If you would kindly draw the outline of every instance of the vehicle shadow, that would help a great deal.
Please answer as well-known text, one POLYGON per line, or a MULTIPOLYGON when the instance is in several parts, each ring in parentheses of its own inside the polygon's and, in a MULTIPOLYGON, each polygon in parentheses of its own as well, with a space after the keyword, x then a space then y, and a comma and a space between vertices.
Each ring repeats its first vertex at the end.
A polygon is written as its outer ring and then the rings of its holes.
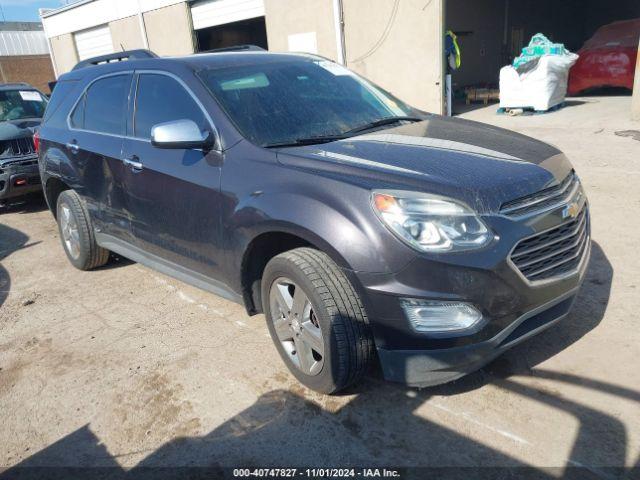
POLYGON ((11 279, 9 274, 2 262, 10 255, 16 251, 25 248, 36 245, 41 242, 26 243, 29 241, 29 237, 21 231, 14 229, 4 224, 0 223, 0 307, 3 305, 11 289, 11 279))
MULTIPOLYGON (((580 339, 601 322, 609 300, 613 270, 601 248, 594 242, 591 262, 585 282, 571 315, 544 333, 518 346, 484 369, 449 385, 418 390, 380 381, 369 376, 346 404, 333 398, 313 396, 293 382, 288 390, 276 389, 263 394, 249 407, 205 435, 176 438, 144 456, 141 461, 123 468, 120 461, 137 452, 119 452, 114 456, 87 424, 0 474, 0 480, 24 478, 232 478, 232 472, 222 467, 349 466, 373 467, 398 466, 418 469, 403 472, 403 478, 579 478, 628 478, 640 472, 624 470, 629 437, 622 421, 611 413, 589 407, 577 397, 569 397, 549 387, 551 382, 567 384, 582 390, 606 394, 615 399, 640 403, 640 391, 571 374, 541 369, 536 366, 580 339), (491 441, 482 442, 469 436, 468 430, 479 425, 473 418, 446 406, 447 399, 488 384, 509 393, 512 400, 525 399, 572 416, 577 426, 575 435, 570 435, 565 464, 554 468, 538 468, 508 454, 491 441), (514 375, 534 377, 537 382, 525 382, 514 375), (416 411, 430 409, 429 420, 416 411)), ((513 451, 526 452, 535 442, 514 435, 502 438, 503 442, 514 442, 513 451)), ((538 426, 533 423, 527 432, 539 439, 538 426)), ((27 241, 13 231, 13 246, 27 241)), ((488 434, 506 434, 496 430, 488 434)))
MULTIPOLYGON (((254 404, 203 436, 177 438, 163 445, 133 466, 122 467, 119 460, 137 452, 121 452, 114 456, 87 424, 0 475, 0 480, 38 478, 233 478, 232 471, 222 469, 226 467, 328 467, 403 468, 402 478, 483 478, 572 479, 631 478, 632 472, 623 468, 627 443, 624 426, 619 419, 570 399, 505 379, 499 386, 518 396, 527 398, 572 415, 578 423, 578 431, 565 464, 551 468, 538 468, 467 435, 465 427, 447 426, 452 417, 444 413, 433 422, 415 413, 417 409, 439 404, 425 391, 417 392, 393 385, 380 386, 373 392, 361 394, 343 407, 333 410, 288 390, 274 390, 261 395, 254 404)), ((638 391, 619 391, 618 387, 602 382, 590 384, 583 379, 566 376, 563 381, 591 389, 619 393, 638 402, 638 391)), ((524 445, 513 446, 515 450, 533 447, 526 440, 524 445)))
POLYGON ((42 193, 33 193, 20 197, 11 199, 7 205, 3 207, 0 207, 0 215, 8 213, 18 213, 23 214, 34 213, 46 210, 48 208, 44 197, 42 193))

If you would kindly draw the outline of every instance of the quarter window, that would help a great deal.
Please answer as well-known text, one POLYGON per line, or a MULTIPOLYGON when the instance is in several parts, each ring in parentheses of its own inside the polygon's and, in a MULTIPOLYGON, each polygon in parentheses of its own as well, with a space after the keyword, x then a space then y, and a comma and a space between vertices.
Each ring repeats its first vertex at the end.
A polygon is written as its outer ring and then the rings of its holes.
POLYGON ((80 100, 76 106, 70 118, 71 126, 75 128, 84 129, 84 112, 85 100, 86 96, 83 94, 80 100))
POLYGON ((130 79, 130 75, 117 75, 98 80, 91 85, 76 107, 71 116, 71 123, 73 127, 101 133, 118 135, 123 134, 124 130, 126 107, 126 101, 130 79))
POLYGON ((165 122, 188 119, 193 121, 203 130, 207 128, 207 122, 202 110, 192 97, 182 86, 179 82, 169 76, 156 74, 140 74, 136 102, 136 110, 134 122, 134 136, 138 138, 149 139, 153 126, 165 122))

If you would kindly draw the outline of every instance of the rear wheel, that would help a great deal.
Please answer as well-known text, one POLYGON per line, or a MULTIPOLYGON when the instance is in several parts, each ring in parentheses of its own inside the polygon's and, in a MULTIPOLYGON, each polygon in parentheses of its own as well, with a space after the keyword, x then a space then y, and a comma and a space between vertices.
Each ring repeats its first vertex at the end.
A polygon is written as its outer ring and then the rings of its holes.
POLYGON ((109 251, 97 245, 90 217, 78 194, 71 190, 66 190, 59 195, 57 202, 57 218, 62 245, 69 260, 75 267, 81 270, 90 270, 106 264, 109 258, 109 251))
POLYGON ((342 271, 325 253, 309 248, 299 248, 274 257, 266 266, 262 283, 263 306, 272 338, 287 367, 299 381, 311 389, 324 393, 334 393, 360 380, 366 371, 373 355, 373 342, 368 328, 366 314, 360 300, 353 287, 342 271))

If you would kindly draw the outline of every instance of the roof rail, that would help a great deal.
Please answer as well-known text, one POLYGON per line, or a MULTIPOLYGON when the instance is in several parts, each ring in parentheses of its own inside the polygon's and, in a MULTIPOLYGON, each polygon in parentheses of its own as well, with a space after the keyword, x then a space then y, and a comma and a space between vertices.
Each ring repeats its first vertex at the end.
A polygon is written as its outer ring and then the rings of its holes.
POLYGON ((256 45, 245 44, 243 45, 239 45, 219 48, 198 52, 202 54, 207 53, 233 52, 240 51, 265 51, 265 49, 256 45))
POLYGON ((157 58, 157 55, 149 50, 141 49, 133 50, 118 52, 114 53, 91 58, 79 62, 72 70, 76 70, 91 66, 103 64, 138 59, 144 59, 157 58))

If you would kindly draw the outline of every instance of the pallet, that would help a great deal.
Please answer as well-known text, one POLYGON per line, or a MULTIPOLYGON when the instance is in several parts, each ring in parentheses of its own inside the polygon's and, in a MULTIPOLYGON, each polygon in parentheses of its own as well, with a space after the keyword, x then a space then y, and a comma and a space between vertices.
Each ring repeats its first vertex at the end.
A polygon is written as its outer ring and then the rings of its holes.
POLYGON ((488 105, 489 101, 499 101, 499 89, 469 87, 465 89, 466 100, 466 104, 469 105, 473 102, 482 102, 486 105, 488 105))
POLYGON ((566 106, 566 102, 562 102, 554 106, 553 106, 546 110, 536 110, 531 107, 507 108, 501 108, 503 107, 497 109, 497 114, 503 115, 501 114, 514 115, 509 112, 516 110, 524 110, 520 115, 537 115, 551 113, 560 110, 566 106))

